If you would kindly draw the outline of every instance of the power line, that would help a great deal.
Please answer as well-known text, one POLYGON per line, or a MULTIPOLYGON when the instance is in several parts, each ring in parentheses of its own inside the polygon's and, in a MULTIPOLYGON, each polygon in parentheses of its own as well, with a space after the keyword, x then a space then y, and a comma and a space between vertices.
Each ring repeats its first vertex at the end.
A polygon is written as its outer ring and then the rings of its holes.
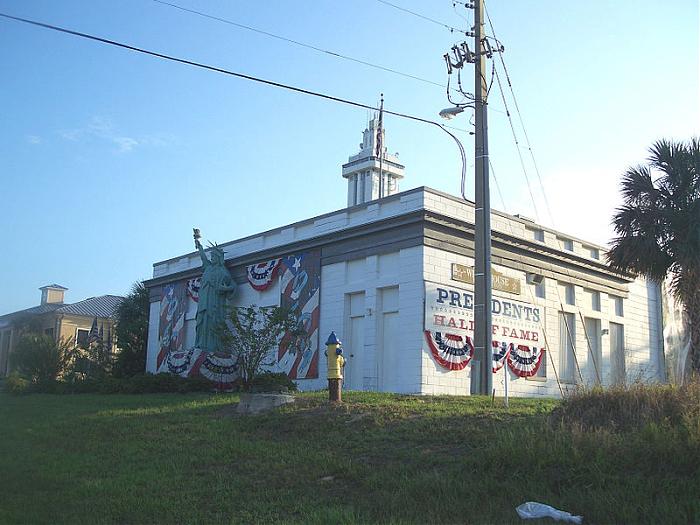
POLYGON ((456 28, 445 23, 434 19, 413 11, 394 4, 385 0, 376 0, 379 2, 393 8, 407 13, 422 19, 443 27, 447 29, 451 32, 456 32, 465 34, 465 36, 469 36, 468 32, 461 29, 456 28))
MULTIPOLYGON (((509 73, 504 60, 502 52, 499 47, 498 53, 515 107, 531 158, 540 186, 548 213, 551 222, 554 224, 554 220, 545 190, 543 182, 531 145, 524 123, 520 109, 513 88, 509 73)), ((486 15, 495 41, 499 42, 496 36, 494 27, 489 14, 486 4, 484 3, 486 15)), ((507 112, 509 120, 511 115, 507 112)), ((512 121, 511 126, 512 129, 512 121)))
MULTIPOLYGON (((545 323, 540 318, 540 326, 544 339, 546 351, 549 356, 556 382, 562 396, 564 398, 564 391, 563 391, 557 370, 551 351, 551 347, 548 340, 545 323)), ((491 168, 490 173, 494 180, 497 190, 504 212, 510 215, 506 206, 493 165, 489 157, 488 161, 491 168)), ((535 298, 530 286, 526 282, 526 288, 529 293, 532 303, 535 304, 535 298)), ((524 258, 516 249, 514 253, 523 267, 524 265, 524 258)), ((507 220, 506 223, 513 237, 517 237, 514 231, 510 220, 507 220)))
MULTIPOLYGON (((379 112, 379 108, 358 102, 289 85, 244 74, 213 66, 152 51, 104 38, 28 19, 0 13, 1 17, 71 35, 95 41, 171 61, 264 84, 344 104, 379 112)), ((459 148, 462 161, 462 177, 465 177, 466 165, 466 157, 462 143, 454 134, 447 130, 447 126, 431 120, 407 114, 384 109, 383 112, 402 118, 432 125, 439 128, 453 139, 459 148)), ((467 130, 452 128, 461 131, 467 132, 467 130)))
POLYGON ((200 11, 188 8, 169 2, 162 0, 153 0, 154 2, 186 12, 217 21, 256 33, 288 43, 289 43, 338 58, 360 64, 394 74, 440 87, 446 88, 444 84, 380 65, 322 48, 303 42, 276 34, 224 18, 213 15, 200 11))
MULTIPOLYGON (((522 155, 520 146, 512 120, 511 115, 506 102, 505 95, 500 79, 496 70, 496 77, 512 133, 515 144, 531 198, 534 212, 538 222, 539 220, 537 209, 537 205, 532 191, 529 179, 522 155)), ((564 323, 566 328, 567 336, 572 348, 572 355, 579 378, 583 384, 584 380, 578 361, 576 346, 572 330, 567 319, 564 317, 564 323)), ((536 164, 534 161, 534 156, 528 140, 528 145, 537 173, 545 203, 552 225, 555 226, 553 216, 546 195, 543 183, 536 164)), ((510 80, 508 76, 502 51, 499 45, 498 53, 506 75, 510 88, 510 92, 517 107, 517 101, 510 80)), ((556 290, 560 305, 561 311, 565 311, 563 306, 564 302, 561 295, 558 284, 556 290)), ((486 13, 494 39, 498 42, 493 25, 487 10, 486 13)), ((569 279, 574 279, 571 274, 569 268, 564 266, 566 274, 569 279)), ((556 236, 557 243, 560 250, 564 250, 561 240, 556 236)), ((526 137, 527 138, 522 118, 520 118, 521 126, 526 137)), ((589 341, 588 348, 593 357, 593 352, 589 341)), ((577 307, 578 312, 583 320, 580 309, 577 307)), ((594 365, 595 367, 595 358, 593 358, 594 365)), ((520 115, 519 108, 517 113, 520 115)))
MULTIPOLYGON (((292 91, 370 110, 379 111, 379 108, 358 102, 289 85, 205 64, 156 52, 104 38, 68 29, 62 27, 1 13, 2 17, 87 39, 126 49, 166 60, 184 64, 236 77, 292 91)), ((385 110, 383 112, 399 117, 444 127, 437 122, 407 114, 385 110)))

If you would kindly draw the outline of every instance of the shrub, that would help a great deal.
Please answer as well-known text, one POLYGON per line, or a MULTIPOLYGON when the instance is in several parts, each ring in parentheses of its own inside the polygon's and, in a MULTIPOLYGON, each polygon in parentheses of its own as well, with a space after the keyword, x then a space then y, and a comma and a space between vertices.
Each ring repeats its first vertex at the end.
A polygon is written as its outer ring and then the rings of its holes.
POLYGON ((284 373, 278 373, 266 372, 255 377, 252 382, 251 389, 252 392, 272 392, 297 391, 297 384, 284 373))
POLYGON ((252 390, 255 379, 263 372, 264 367, 273 365, 276 361, 274 351, 281 344, 280 339, 284 340, 291 352, 300 351, 309 344, 309 336, 304 328, 304 323, 290 309, 276 306, 262 307, 253 305, 246 307, 232 307, 226 321, 228 329, 222 329, 222 339, 229 352, 236 358, 240 380, 243 390, 248 391, 252 390))
POLYGON ((57 341, 50 336, 35 334, 25 334, 20 339, 15 350, 11 355, 12 365, 18 374, 36 383, 56 380, 69 370, 74 357, 75 348, 71 341, 61 339, 57 341))
POLYGON ((680 387, 665 385, 648 386, 637 384, 627 387, 615 387, 607 389, 597 388, 582 391, 565 398, 559 407, 554 410, 549 418, 550 424, 556 427, 560 425, 587 430, 604 429, 614 431, 621 431, 645 428, 650 425, 665 426, 697 425, 700 420, 700 382, 696 381, 680 387))
POLYGON ((29 386, 30 386, 30 382, 23 378, 17 374, 12 374, 6 378, 3 383, 3 391, 7 393, 18 395, 21 394, 26 393, 29 386))

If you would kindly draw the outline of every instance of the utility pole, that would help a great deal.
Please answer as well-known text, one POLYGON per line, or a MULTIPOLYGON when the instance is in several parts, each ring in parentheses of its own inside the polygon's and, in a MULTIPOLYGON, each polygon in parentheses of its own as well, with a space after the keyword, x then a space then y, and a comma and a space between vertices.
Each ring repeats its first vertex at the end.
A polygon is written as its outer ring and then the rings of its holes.
POLYGON ((482 45, 484 10, 482 0, 474 0, 475 83, 474 101, 475 105, 475 302, 474 306, 475 320, 474 338, 475 342, 475 354, 480 363, 481 379, 481 394, 492 395, 492 360, 491 273, 491 239, 489 174, 487 112, 487 82, 484 74, 486 62, 486 46, 482 45))
MULTIPOLYGON (((467 42, 455 45, 443 57, 446 63, 448 76, 454 71, 462 69, 466 63, 475 63, 475 89, 473 97, 462 91, 462 95, 473 99, 470 103, 453 103, 448 89, 448 98, 455 106, 441 111, 440 116, 449 119, 462 112, 467 107, 475 107, 475 225, 474 332, 475 357, 480 363, 480 393, 491 396, 493 388, 492 357, 493 352, 492 343, 491 242, 489 172, 487 117, 487 84, 484 72, 486 68, 486 58, 492 58, 494 50, 489 41, 483 34, 484 9, 483 0, 475 0, 466 3, 465 7, 474 9, 474 25, 473 32, 468 32, 466 36, 473 36, 475 49, 471 51, 467 42)), ((503 48, 499 42, 496 52, 502 52, 503 48)))

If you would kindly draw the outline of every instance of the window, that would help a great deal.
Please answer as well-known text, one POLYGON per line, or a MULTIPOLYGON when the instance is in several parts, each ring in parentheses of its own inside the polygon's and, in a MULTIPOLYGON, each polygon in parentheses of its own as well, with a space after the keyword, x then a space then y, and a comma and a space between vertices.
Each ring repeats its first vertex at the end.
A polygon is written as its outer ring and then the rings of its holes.
POLYGON ((542 298, 542 299, 546 298, 545 283, 545 279, 543 278, 540 282, 535 284, 534 286, 535 290, 535 296, 538 298, 542 298))
POLYGON ((624 315, 623 297, 612 296, 611 294, 610 299, 612 303, 612 309, 615 316, 621 317, 625 316, 624 315))
POLYGON ((561 377, 563 381, 574 382, 575 378, 575 368, 576 364, 574 355, 575 349, 574 340, 575 342, 575 318, 573 313, 559 312, 559 339, 560 361, 561 377))
POLYGON ((569 305, 576 305, 575 296, 575 285, 568 283, 562 283, 558 283, 559 289, 560 300, 569 305))
POLYGON ((54 337, 54 328, 48 328, 44 330, 44 334, 52 338, 54 337))
POLYGON ((573 240, 561 237, 557 237, 558 242, 560 243, 560 247, 565 250, 569 251, 573 251, 573 240))
POLYGON ((601 311, 600 292, 594 290, 584 289, 585 302, 584 306, 594 311, 601 311))
POLYGON ((76 334, 76 341, 77 345, 82 346, 88 345, 89 343, 89 335, 90 331, 86 329, 77 329, 76 334))
POLYGON ((594 378, 595 383, 598 384, 601 382, 602 358, 601 323, 600 319, 585 317, 584 324, 585 334, 590 353, 591 364, 588 368, 587 376, 594 378))
POLYGON ((526 227, 526 231, 527 231, 529 236, 534 240, 541 242, 544 242, 544 232, 542 229, 536 228, 526 227))
POLYGON ((588 253, 591 258, 596 260, 600 259, 600 253, 598 248, 590 246, 584 246, 584 248, 588 253))
POLYGON ((366 195, 365 182, 366 178, 364 174, 364 173, 359 175, 360 179, 359 187, 358 204, 364 203, 366 200, 366 195))
POLYGON ((542 378, 546 378, 547 364, 547 355, 546 353, 547 351, 544 347, 542 350, 542 356, 540 366, 535 376, 536 377, 542 378))
POLYGON ((624 384, 626 379, 625 355, 624 346, 624 326, 620 324, 611 322, 609 325, 610 350, 611 379, 613 384, 624 384))
POLYGON ((358 176, 357 174, 352 176, 352 202, 353 206, 358 204, 358 176))

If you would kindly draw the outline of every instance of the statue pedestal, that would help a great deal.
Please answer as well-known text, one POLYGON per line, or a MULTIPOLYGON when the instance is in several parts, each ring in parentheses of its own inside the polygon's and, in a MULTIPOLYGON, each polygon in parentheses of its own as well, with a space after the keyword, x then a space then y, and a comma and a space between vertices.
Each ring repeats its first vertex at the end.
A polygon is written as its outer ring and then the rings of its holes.
POLYGON ((241 393, 240 400, 237 410, 239 414, 255 414, 269 410, 295 401, 294 396, 288 394, 272 393, 241 393))

